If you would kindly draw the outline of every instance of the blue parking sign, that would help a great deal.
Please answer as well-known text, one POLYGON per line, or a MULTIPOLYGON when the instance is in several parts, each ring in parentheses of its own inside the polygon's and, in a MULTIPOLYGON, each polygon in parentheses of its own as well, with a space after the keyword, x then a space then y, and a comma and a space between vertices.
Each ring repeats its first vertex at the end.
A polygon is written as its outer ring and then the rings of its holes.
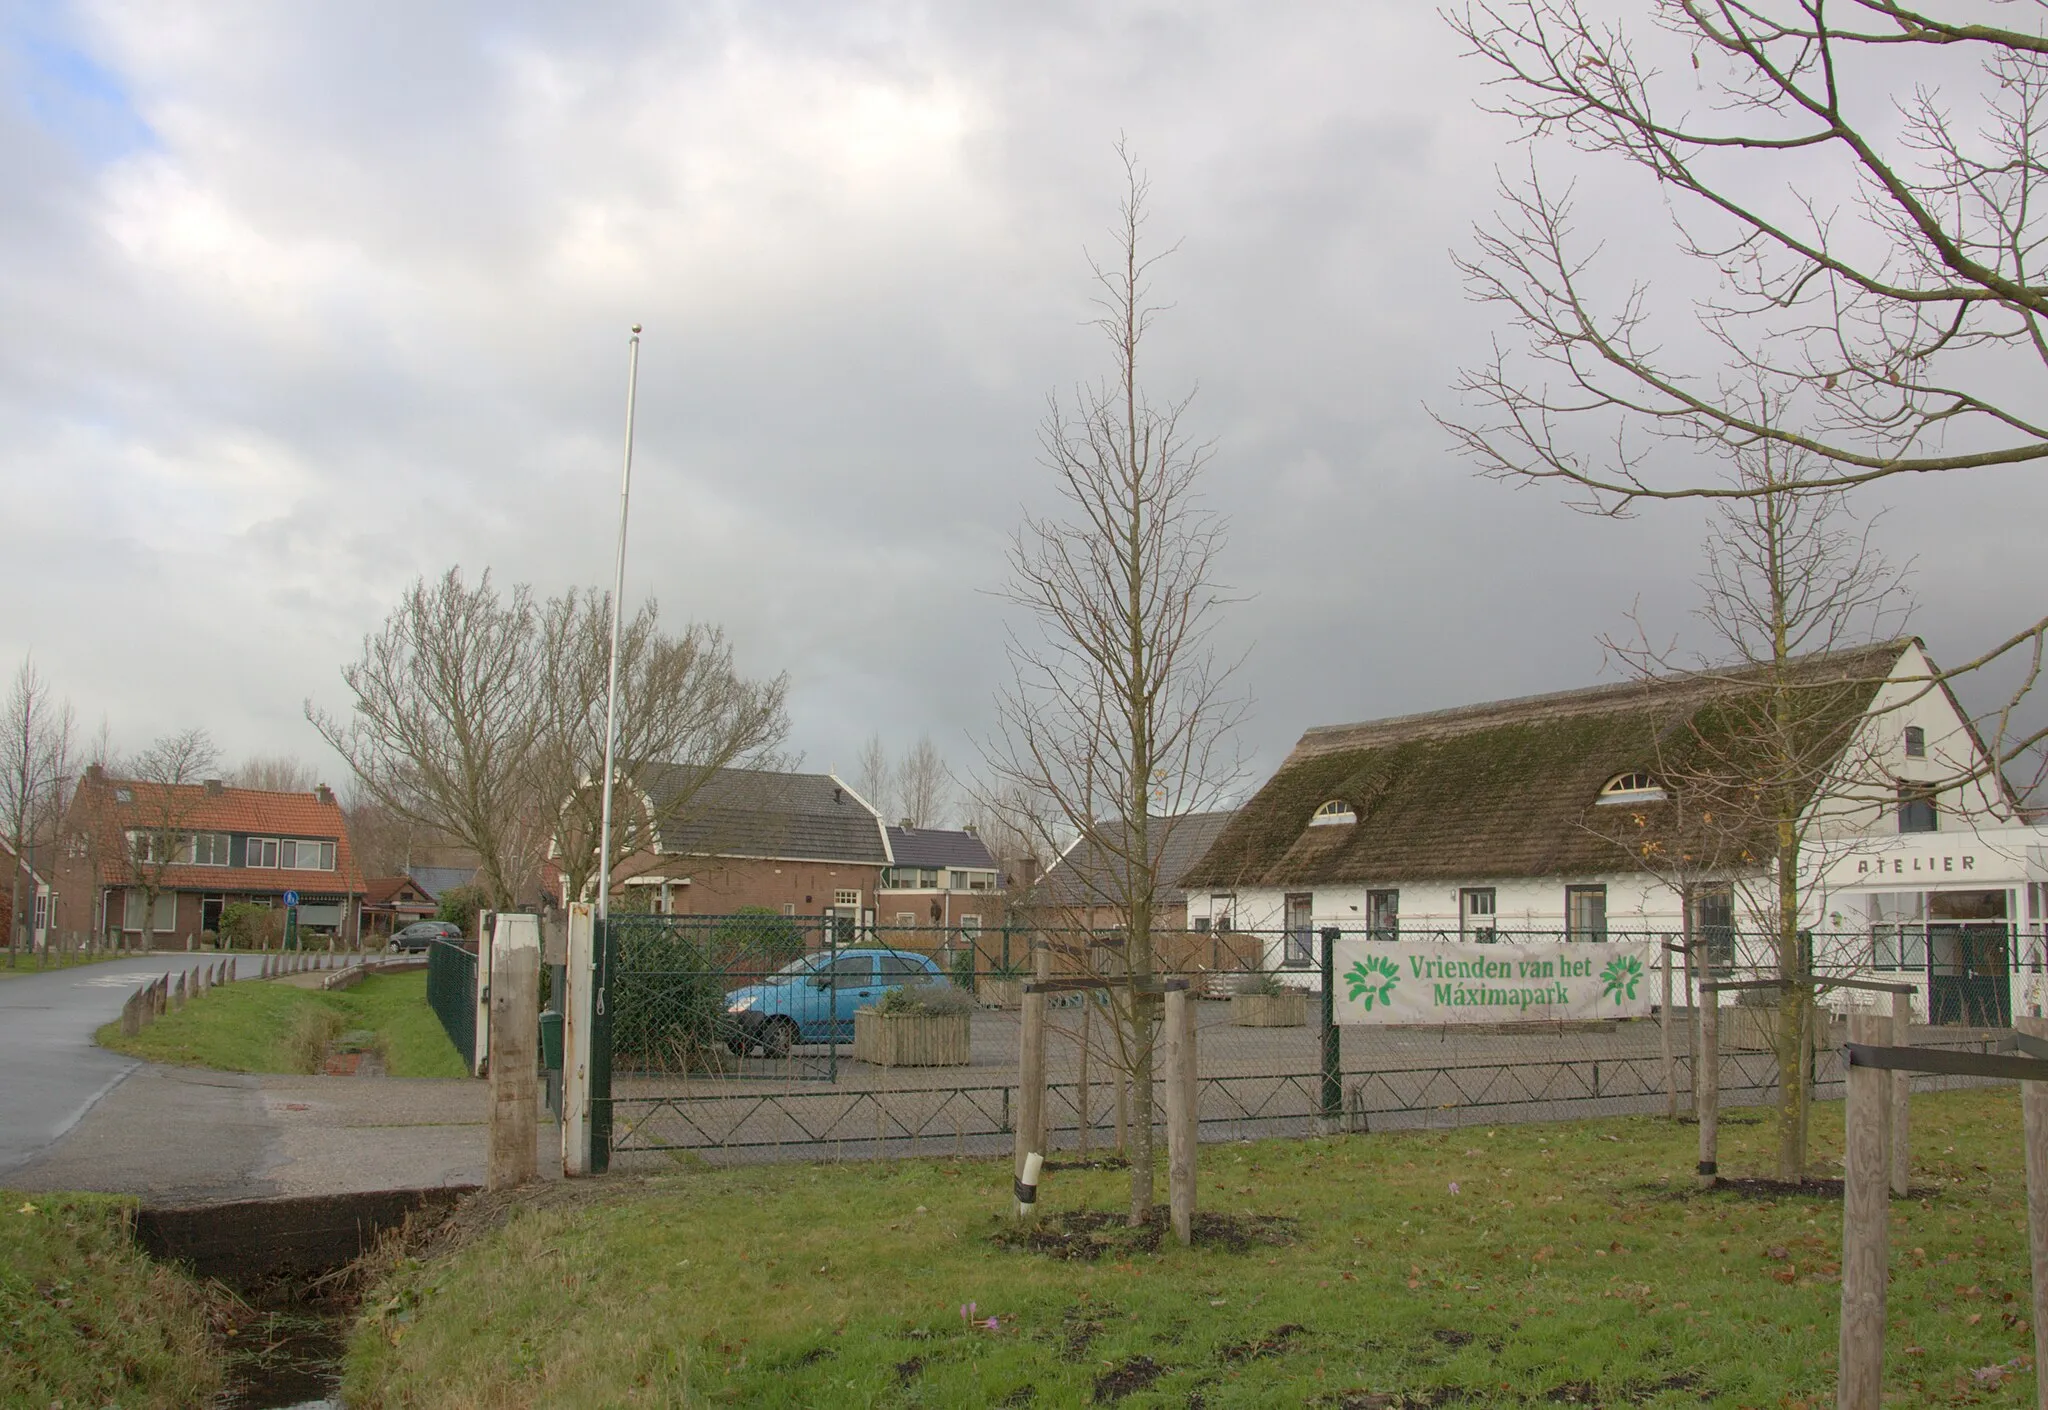
POLYGON ((299 902, 299 897, 297 891, 288 891, 284 893, 282 898, 284 906, 288 908, 294 908, 298 906, 299 902))

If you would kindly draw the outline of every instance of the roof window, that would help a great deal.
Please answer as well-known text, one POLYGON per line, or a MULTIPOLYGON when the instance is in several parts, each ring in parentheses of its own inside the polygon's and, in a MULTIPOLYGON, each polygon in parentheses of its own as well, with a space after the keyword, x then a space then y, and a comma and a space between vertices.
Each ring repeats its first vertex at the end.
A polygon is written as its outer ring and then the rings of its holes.
POLYGON ((1609 780, 1602 788, 1595 803, 1602 805, 1642 804, 1665 801, 1668 796, 1666 789, 1648 772, 1635 771, 1620 774, 1609 780))
POLYGON ((1309 826, 1322 826, 1356 824, 1358 814, 1350 803, 1340 800, 1331 800, 1320 805, 1311 818, 1309 826))

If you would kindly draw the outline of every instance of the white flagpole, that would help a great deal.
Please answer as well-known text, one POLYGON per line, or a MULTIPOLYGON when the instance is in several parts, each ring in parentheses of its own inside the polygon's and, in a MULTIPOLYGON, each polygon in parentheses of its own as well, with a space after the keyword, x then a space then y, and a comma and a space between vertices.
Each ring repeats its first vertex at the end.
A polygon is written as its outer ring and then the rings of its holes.
POLYGON ((629 371, 627 395, 625 441, 614 587, 611 604, 611 621, 606 708, 596 917, 600 922, 608 918, 614 766, 618 680, 618 654, 624 580, 633 447, 637 366, 641 325, 634 324, 629 341, 629 371))

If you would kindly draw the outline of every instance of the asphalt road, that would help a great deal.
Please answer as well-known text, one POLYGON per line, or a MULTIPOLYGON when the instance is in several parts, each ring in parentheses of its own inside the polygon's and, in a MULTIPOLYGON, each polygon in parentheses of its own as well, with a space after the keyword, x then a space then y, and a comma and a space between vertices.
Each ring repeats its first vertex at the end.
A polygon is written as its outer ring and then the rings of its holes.
POLYGON ((162 974, 213 961, 217 956, 163 954, 128 957, 81 967, 0 978, 0 1178, 36 1157, 71 1129, 92 1106, 141 1065, 135 1060, 95 1046, 92 1036, 99 1026, 118 1017, 125 999, 140 985, 162 974))

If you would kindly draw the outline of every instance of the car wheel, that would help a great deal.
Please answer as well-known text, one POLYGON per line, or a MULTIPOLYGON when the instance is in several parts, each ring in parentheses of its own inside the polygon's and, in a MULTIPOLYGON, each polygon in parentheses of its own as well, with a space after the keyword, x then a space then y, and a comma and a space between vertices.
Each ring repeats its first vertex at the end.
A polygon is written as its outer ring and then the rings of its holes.
POLYGON ((798 1039, 797 1025, 786 1017, 776 1017, 768 1023, 762 1032, 762 1047, 765 1054, 772 1058, 787 1057, 798 1039))

